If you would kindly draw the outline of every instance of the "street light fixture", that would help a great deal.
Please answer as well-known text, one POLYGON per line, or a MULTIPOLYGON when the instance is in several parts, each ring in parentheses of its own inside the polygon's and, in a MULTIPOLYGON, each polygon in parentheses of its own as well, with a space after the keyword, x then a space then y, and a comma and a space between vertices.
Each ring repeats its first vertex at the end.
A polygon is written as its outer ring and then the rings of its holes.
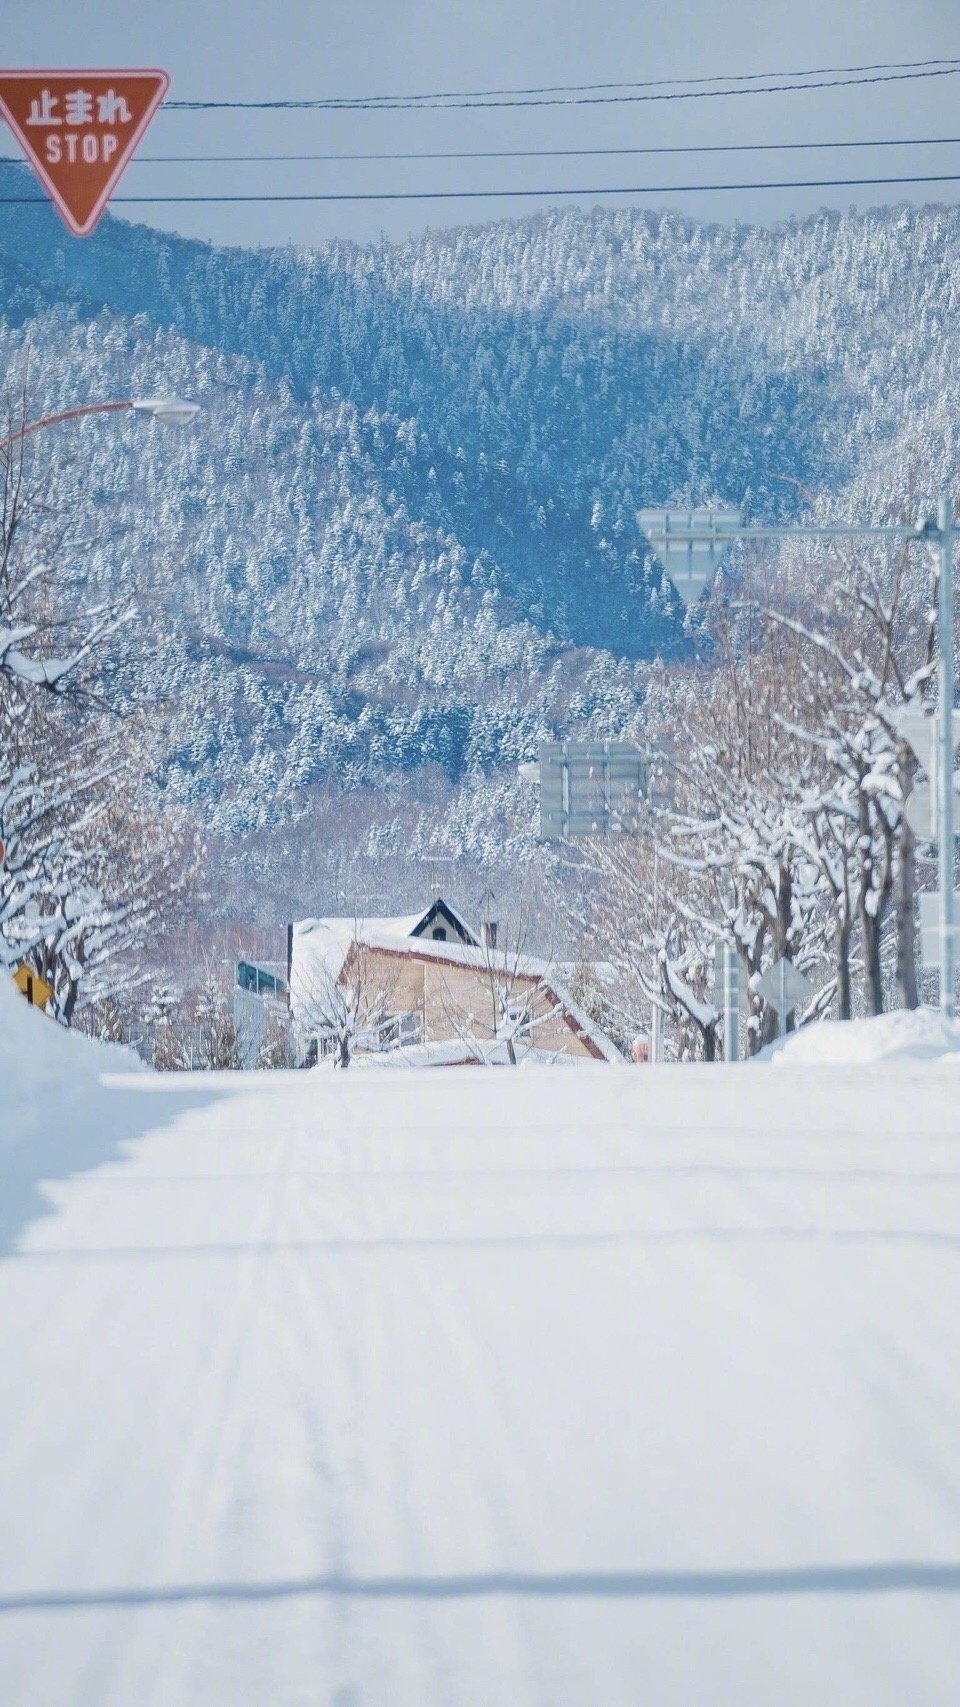
POLYGON ((132 400, 131 407, 136 411, 147 413, 163 423, 181 426, 189 424, 199 412, 200 404, 177 397, 160 397, 154 398, 132 400))
POLYGON ((937 516, 917 525, 845 526, 743 526, 737 511, 648 509, 638 513, 640 527, 671 578, 687 604, 692 604, 713 577, 718 557, 729 544, 739 539, 752 541, 793 537, 871 539, 926 544, 938 552, 938 683, 939 693, 936 778, 938 847, 940 964, 940 1006, 945 1016, 953 1019, 956 1009, 955 976, 953 777, 954 759, 954 626, 953 547, 954 523, 952 500, 944 495, 939 502, 937 516))
POLYGON ((39 429, 89 415, 132 410, 149 415, 163 423, 181 426, 188 424, 199 412, 200 404, 172 396, 138 399, 119 399, 84 405, 57 412, 20 426, 0 441, 0 453, 39 429))

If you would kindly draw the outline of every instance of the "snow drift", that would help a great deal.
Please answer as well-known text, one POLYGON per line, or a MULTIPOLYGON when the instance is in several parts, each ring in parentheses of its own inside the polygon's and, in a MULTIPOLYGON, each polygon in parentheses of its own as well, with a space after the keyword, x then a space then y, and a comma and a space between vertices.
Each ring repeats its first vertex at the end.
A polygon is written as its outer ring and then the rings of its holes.
POLYGON ((845 1022, 817 1022, 765 1049, 759 1058, 776 1064, 789 1066, 866 1064, 899 1059, 931 1060, 951 1056, 960 1067, 960 1023, 947 1021, 938 1010, 925 1007, 912 1011, 900 1010, 880 1016, 845 1022))
POLYGON ((61 1123, 68 1112, 75 1116, 99 1090, 100 1075, 105 1071, 147 1070, 131 1051, 113 1045, 104 1045, 63 1028, 22 999, 6 976, 0 976, 0 1150, 34 1137, 61 1123))

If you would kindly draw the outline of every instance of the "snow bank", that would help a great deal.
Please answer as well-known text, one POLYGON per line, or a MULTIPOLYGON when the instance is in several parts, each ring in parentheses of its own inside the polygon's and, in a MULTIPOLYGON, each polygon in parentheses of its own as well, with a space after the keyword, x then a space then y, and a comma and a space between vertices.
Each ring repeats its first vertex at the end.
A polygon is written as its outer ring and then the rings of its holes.
POLYGON ((807 1065, 863 1064, 902 1059, 932 1060, 952 1056, 960 1067, 960 1023, 946 1021, 938 1010, 926 1007, 913 1011, 900 1010, 880 1016, 845 1022, 817 1022, 765 1049, 758 1058, 776 1065, 796 1066, 807 1065))
POLYGON ((99 1087, 99 1076, 105 1071, 147 1070, 131 1051, 117 1046, 106 1046, 56 1025, 47 1015, 33 1008, 19 995, 6 974, 0 973, 0 1150, 44 1132, 70 1112, 75 1113, 99 1087))

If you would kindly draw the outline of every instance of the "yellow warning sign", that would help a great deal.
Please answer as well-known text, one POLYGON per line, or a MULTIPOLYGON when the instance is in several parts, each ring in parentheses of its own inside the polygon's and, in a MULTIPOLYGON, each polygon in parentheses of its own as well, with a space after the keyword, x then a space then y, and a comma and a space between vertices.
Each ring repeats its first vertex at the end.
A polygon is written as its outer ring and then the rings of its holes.
POLYGON ((30 1004, 41 1008, 45 1007, 54 995, 54 988, 31 968, 22 963, 13 975, 13 981, 30 1004))

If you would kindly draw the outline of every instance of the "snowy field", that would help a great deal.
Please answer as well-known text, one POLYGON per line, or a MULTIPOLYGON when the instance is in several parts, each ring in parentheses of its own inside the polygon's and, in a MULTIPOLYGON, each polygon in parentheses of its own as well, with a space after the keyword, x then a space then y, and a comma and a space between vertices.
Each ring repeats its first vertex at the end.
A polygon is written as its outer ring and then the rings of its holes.
POLYGON ((166 1077, 115 1074, 100 1084, 92 1051, 0 1000, 0 1163, 4 1171, 0 1218, 0 1699, 5 1707, 284 1707, 295 1702, 345 1707, 553 1707, 956 1704, 960 1693, 960 1057, 744 1066, 166 1077))

